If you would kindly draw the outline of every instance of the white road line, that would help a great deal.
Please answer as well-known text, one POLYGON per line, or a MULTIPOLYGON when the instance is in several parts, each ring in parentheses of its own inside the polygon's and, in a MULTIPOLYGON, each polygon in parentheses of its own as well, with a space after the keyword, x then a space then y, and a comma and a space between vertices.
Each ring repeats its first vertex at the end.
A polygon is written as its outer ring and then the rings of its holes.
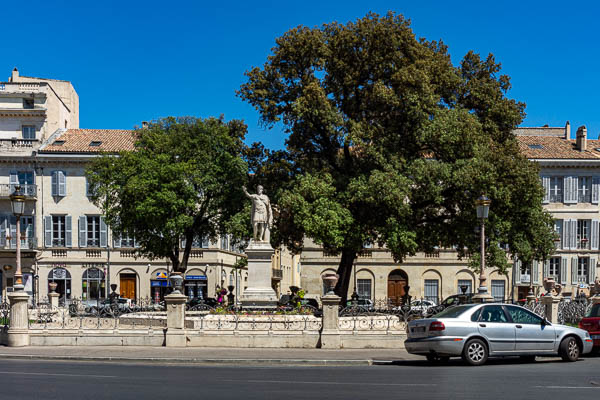
POLYGON ((596 387, 588 386, 584 387, 570 386, 535 386, 535 388, 555 389, 593 389, 600 390, 600 387, 596 387))
POLYGON ((278 384, 276 383, 285 384, 314 384, 337 385, 349 385, 372 386, 409 386, 430 387, 437 386, 437 384, 433 384, 405 383, 379 383, 357 382, 342 382, 320 381, 293 381, 271 380, 235 380, 225 379, 224 381, 230 382, 245 383, 243 382, 252 383, 271 383, 278 384))
POLYGON ((5 371, 0 371, 0 374, 23 375, 31 375, 50 376, 54 376, 77 377, 83 377, 104 378, 118 378, 118 376, 93 375, 70 374, 48 373, 39 373, 27 372, 5 371))

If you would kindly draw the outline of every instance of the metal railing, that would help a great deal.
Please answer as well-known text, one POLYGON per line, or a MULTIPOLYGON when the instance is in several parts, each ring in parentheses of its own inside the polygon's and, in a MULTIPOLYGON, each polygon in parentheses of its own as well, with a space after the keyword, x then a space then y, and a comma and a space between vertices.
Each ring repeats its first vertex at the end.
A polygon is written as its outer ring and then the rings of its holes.
POLYGON ((33 184, 25 184, 21 185, 9 184, 0 184, 0 196, 5 198, 9 197, 14 193, 16 186, 20 186, 22 194, 27 198, 37 198, 37 185, 33 184))

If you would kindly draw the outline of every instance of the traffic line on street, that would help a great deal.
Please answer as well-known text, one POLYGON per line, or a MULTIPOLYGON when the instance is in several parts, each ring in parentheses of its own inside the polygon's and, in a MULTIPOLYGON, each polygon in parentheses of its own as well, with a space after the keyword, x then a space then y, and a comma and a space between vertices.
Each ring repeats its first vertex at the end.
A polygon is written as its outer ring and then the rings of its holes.
POLYGON ((231 382, 263 383, 284 384, 314 384, 337 385, 348 385, 371 386, 406 386, 429 387, 434 387, 438 384, 424 383, 383 383, 361 382, 342 382, 320 381, 301 381, 293 380, 295 381, 273 380, 242 380, 224 379, 224 381, 231 382))
POLYGON ((591 389, 600 390, 600 387, 596 386, 597 387, 589 386, 535 386, 535 388, 555 389, 591 389))
POLYGON ((77 374, 71 374, 49 373, 40 373, 28 372, 6 371, 0 371, 0 374, 21 375, 29 375, 50 376, 54 376, 77 377, 82 377, 105 378, 118 378, 118 376, 95 375, 77 374))

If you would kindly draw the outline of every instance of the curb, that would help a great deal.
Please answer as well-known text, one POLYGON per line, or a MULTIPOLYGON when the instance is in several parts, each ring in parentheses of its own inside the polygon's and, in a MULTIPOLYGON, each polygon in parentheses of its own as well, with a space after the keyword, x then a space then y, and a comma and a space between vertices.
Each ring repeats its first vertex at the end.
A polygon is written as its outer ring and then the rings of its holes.
POLYGON ((302 365, 331 366, 363 366, 380 365, 369 359, 361 360, 334 360, 312 359, 216 359, 194 358, 178 358, 150 357, 144 358, 140 357, 136 358, 130 357, 115 357, 109 356, 105 357, 67 356, 35 355, 5 354, 0 354, 0 359, 42 360, 53 361, 85 361, 108 362, 129 362, 167 364, 175 363, 180 364, 199 364, 222 365, 302 365))

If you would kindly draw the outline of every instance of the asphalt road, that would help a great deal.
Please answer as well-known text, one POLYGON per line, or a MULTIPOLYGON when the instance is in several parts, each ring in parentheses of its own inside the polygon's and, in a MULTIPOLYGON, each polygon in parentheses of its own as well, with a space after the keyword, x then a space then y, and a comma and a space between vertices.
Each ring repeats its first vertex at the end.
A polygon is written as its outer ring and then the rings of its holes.
POLYGON ((564 363, 555 359, 538 361, 534 363, 522 363, 516 360, 493 360, 483 367, 467 367, 457 360, 446 366, 432 366, 423 361, 402 361, 394 365, 353 367, 273 367, 173 365, 125 364, 110 363, 0 360, 0 399, 176 399, 312 399, 483 399, 507 399, 566 398, 570 400, 600 398, 600 356, 571 363, 564 363))

